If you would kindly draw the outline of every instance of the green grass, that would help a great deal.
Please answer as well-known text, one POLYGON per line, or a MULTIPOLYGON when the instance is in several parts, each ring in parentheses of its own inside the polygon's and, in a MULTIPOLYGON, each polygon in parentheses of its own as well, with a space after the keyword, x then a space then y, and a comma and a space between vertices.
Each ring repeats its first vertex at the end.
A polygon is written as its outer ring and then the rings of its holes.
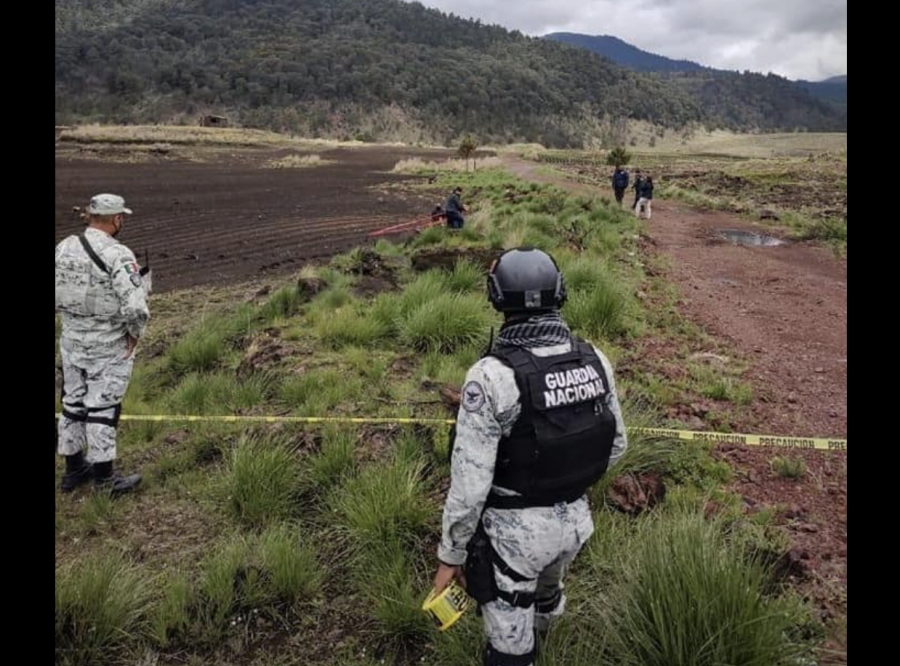
POLYGON ((555 258, 559 264, 565 280, 567 289, 572 292, 590 291, 599 288, 605 288, 613 282, 613 278, 604 262, 594 255, 588 254, 581 254, 561 253, 555 258))
POLYGON ((403 315, 404 308, 401 299, 398 295, 381 293, 375 298, 368 310, 369 317, 386 330, 393 332, 403 315))
POLYGON ((298 311, 302 302, 302 298, 300 293, 296 286, 281 288, 262 306, 260 314, 265 322, 270 323, 291 317, 298 311))
POLYGON ((753 388, 746 384, 736 382, 730 378, 719 378, 719 379, 704 387, 701 392, 706 397, 716 400, 730 401, 738 405, 747 405, 751 403, 753 398, 753 388))
POLYGON ((173 643, 187 631, 190 625, 191 617, 190 613, 193 594, 191 583, 187 576, 179 572, 172 572, 162 582, 162 595, 154 610, 151 621, 151 630, 154 643, 162 647, 166 647, 173 643))
POLYGON ((375 244, 373 248, 374 251, 381 256, 386 257, 392 257, 405 258, 404 248, 402 246, 380 238, 375 244))
POLYGON ((479 360, 486 350, 488 338, 484 337, 470 346, 461 349, 455 353, 449 354, 438 352, 431 352, 423 355, 420 370, 422 378, 446 383, 457 388, 461 388, 468 370, 479 360))
POLYGON ((193 372, 202 372, 214 369, 226 352, 226 340, 222 332, 213 327, 198 329, 179 340, 170 348, 169 355, 172 368, 178 373, 193 372))
POLYGON ((588 238, 590 246, 594 249, 600 252, 602 256, 616 256, 624 245, 622 235, 619 231, 608 226, 602 226, 595 229, 588 238))
POLYGON ((148 632, 152 606, 150 582, 145 572, 121 555, 114 553, 96 554, 75 564, 57 568, 55 590, 55 643, 56 663, 66 666, 97 666, 114 663, 126 654, 126 650, 148 632))
POLYGON ((548 253, 553 251, 556 247, 558 243, 554 237, 532 228, 526 228, 521 236, 521 240, 510 237, 507 241, 512 245, 530 247, 540 249, 548 253))
POLYGON ((249 537, 239 534, 228 536, 221 540, 199 564, 199 573, 194 584, 184 574, 176 572, 168 576, 152 622, 154 641, 161 647, 174 644, 214 646, 235 629, 241 630, 252 614, 263 613, 274 617, 288 612, 299 603, 313 600, 323 588, 324 571, 309 541, 297 526, 289 523, 273 524, 259 534, 249 537))
POLYGON ((452 272, 447 276, 446 281, 447 288, 455 292, 462 293, 467 293, 476 291, 483 288, 486 283, 486 271, 481 267, 467 260, 463 260, 456 263, 452 272))
POLYGON ((79 513, 80 527, 84 533, 89 534, 99 533, 109 528, 114 521, 118 507, 118 503, 109 493, 101 492, 92 492, 85 500, 79 513))
POLYGON ((357 446, 359 435, 355 430, 343 427, 333 427, 325 429, 323 436, 321 450, 309 460, 308 465, 310 482, 317 491, 327 491, 339 484, 345 476, 351 474, 355 468, 355 461, 354 456, 357 446))
POLYGON ((782 478, 793 479, 801 479, 807 475, 807 467, 805 462, 802 458, 792 457, 777 457, 771 461, 772 468, 776 475, 782 478))
POLYGON ((289 518, 297 512, 297 501, 300 489, 300 471, 297 459, 286 441, 274 437, 258 438, 243 437, 238 443, 231 455, 226 476, 227 506, 233 518, 247 528, 255 529, 272 522, 289 518))
POLYGON ((232 373, 221 373, 203 374, 193 373, 186 376, 180 381, 170 395, 169 404, 172 410, 179 414, 199 414, 244 413, 264 403, 273 392, 274 377, 263 374, 256 374, 238 380, 232 373))
POLYGON ((801 238, 821 240, 840 243, 846 245, 847 241, 847 222, 839 219, 828 218, 826 219, 819 219, 811 223, 801 235, 801 238))
POLYGON ((168 357, 171 368, 177 373, 202 372, 213 370, 222 360, 228 350, 230 343, 238 337, 251 331, 257 314, 252 306, 246 305, 227 316, 216 316, 205 319, 201 324, 177 340, 168 350, 168 357))
POLYGON ((493 229, 488 233, 487 240, 490 249, 500 251, 498 250, 508 249, 506 242, 506 236, 501 229, 493 229))
MULTIPOLYGON (((662 477, 668 486, 673 481, 680 485, 706 490, 727 482, 730 478, 730 468, 725 464, 714 460, 710 455, 711 445, 661 438, 657 436, 632 434, 628 438, 629 444, 625 454, 618 462, 591 491, 592 502, 598 506, 605 502, 606 494, 618 476, 656 474, 662 477)), ((658 416, 643 403, 626 400, 622 404, 625 422, 632 428, 651 426, 658 421, 658 416)))
POLYGON ((315 323, 318 323, 325 319, 332 317, 335 312, 351 304, 354 300, 353 296, 348 287, 344 286, 331 286, 317 296, 307 309, 309 319, 315 323))
MULTIPOLYGON (((122 406, 123 413, 129 415, 150 415, 160 413, 158 397, 164 392, 165 380, 165 371, 156 364, 143 365, 139 364, 135 366, 122 406)), ((142 421, 129 424, 127 435, 135 441, 147 443, 153 441, 163 430, 165 424, 148 421, 142 421)))
POLYGON ((424 598, 422 592, 423 582, 418 579, 409 549, 396 540, 389 539, 374 543, 358 554, 354 566, 354 578, 360 594, 368 607, 377 626, 381 640, 394 654, 398 654, 405 645, 422 643, 432 636, 434 629, 420 608, 424 598))
POLYGON ((220 424, 202 424, 191 429, 186 439, 175 450, 160 457, 150 471, 155 478, 164 483, 181 475, 196 472, 213 463, 218 462, 229 449, 232 441, 236 437, 234 429, 220 424))
POLYGON ((639 373, 635 382, 622 380, 622 386, 627 387, 631 395, 642 396, 657 406, 662 407, 678 404, 682 398, 682 394, 678 387, 666 378, 654 373, 643 373, 639 373))
POLYGON ((792 230, 792 235, 798 240, 821 241, 829 244, 839 256, 845 254, 847 250, 847 231, 848 225, 846 219, 812 216, 802 212, 793 212, 789 211, 783 214, 783 220, 792 230))
POLYGON ((333 409, 346 405, 362 397, 364 389, 362 382, 357 378, 351 377, 335 368, 319 368, 306 371, 301 374, 286 378, 280 388, 279 395, 282 402, 302 415, 317 416, 329 415, 333 409))
POLYGON ((422 533, 434 516, 434 507, 424 499, 423 466, 421 462, 398 459, 390 462, 368 467, 356 477, 348 478, 332 499, 332 506, 342 517, 349 532, 364 549, 393 539, 410 539, 422 533))
POLYGON ((399 327, 400 338, 406 344, 417 351, 433 351, 449 353, 474 344, 489 327, 492 317, 485 299, 474 295, 470 296, 443 293, 413 309, 399 327))
POLYGON ((388 371, 389 366, 388 361, 389 352, 384 355, 379 355, 377 351, 371 348, 355 347, 350 347, 342 350, 342 357, 356 373, 367 380, 369 390, 374 386, 387 385, 390 378, 388 371))
POLYGON ((249 540, 236 535, 218 546, 201 563, 201 573, 197 588, 191 632, 191 639, 209 644, 217 643, 228 629, 230 622, 239 611, 263 605, 271 601, 264 584, 261 569, 252 565, 252 554, 249 540))
POLYGON ((611 626, 614 662, 626 666, 718 666, 722 664, 741 666, 785 666, 795 663, 804 650, 790 638, 795 622, 789 608, 765 595, 771 573, 762 564, 725 539, 723 527, 696 514, 652 520, 646 525, 626 567, 623 582, 614 595, 611 626))
POLYGON ((383 319, 365 314, 355 309, 344 308, 339 310, 331 317, 321 320, 316 328, 316 332, 324 344, 334 349, 340 349, 349 345, 365 346, 372 345, 388 336, 391 329, 390 325, 385 323, 383 319))
POLYGON ((303 599, 310 599, 320 591, 324 578, 324 573, 316 555, 313 545, 308 539, 304 539, 299 528, 281 524, 268 530, 259 537, 260 563, 268 575, 268 582, 276 599, 294 604, 303 599))
POLYGON ((730 402, 740 406, 751 404, 754 398, 753 388, 748 384, 739 380, 732 371, 718 370, 703 366, 692 366, 690 370, 695 390, 705 397, 715 400, 730 402))
POLYGON ((661 193, 663 197, 680 199, 693 207, 702 210, 715 210, 724 208, 724 204, 721 198, 709 195, 696 190, 683 188, 676 185, 670 184, 661 188, 661 193))
POLYGON ((692 485, 707 489, 714 488, 728 483, 732 477, 731 467, 725 462, 716 460, 710 455, 713 445, 703 442, 680 442, 680 448, 677 454, 673 459, 668 472, 670 478, 678 485, 692 485))
POLYGON ((336 256, 331 260, 330 265, 334 268, 345 273, 359 273, 365 264, 365 256, 366 252, 362 247, 357 247, 344 254, 336 256))
POLYGON ((627 330, 626 319, 627 304, 624 295, 616 288, 608 284, 588 290, 574 293, 564 307, 563 313, 567 321, 575 332, 591 340, 608 339, 618 336, 627 330))
POLYGON ((397 314, 403 317, 407 317, 413 312, 446 294, 446 273, 436 270, 431 270, 420 275, 407 285, 398 298, 397 314))
POLYGON ((447 233, 446 229, 440 226, 436 226, 425 229, 418 234, 410 246, 414 248, 419 248, 430 247, 439 244, 447 237, 447 233))
POLYGON ((553 237, 558 232, 557 220, 555 216, 547 214, 530 214, 523 217, 519 222, 535 232, 547 237, 553 237))
POLYGON ((603 503, 606 493, 617 477, 631 474, 638 475, 653 473, 665 475, 673 468, 676 459, 681 451, 681 444, 675 441, 643 436, 634 436, 629 438, 629 446, 626 453, 612 469, 592 490, 592 494, 595 504, 603 503))

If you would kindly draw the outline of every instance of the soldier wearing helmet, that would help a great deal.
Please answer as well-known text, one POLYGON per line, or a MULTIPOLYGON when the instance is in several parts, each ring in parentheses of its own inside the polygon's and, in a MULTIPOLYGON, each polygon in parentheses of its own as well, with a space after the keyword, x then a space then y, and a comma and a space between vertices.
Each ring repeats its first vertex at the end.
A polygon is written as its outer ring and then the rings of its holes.
POLYGON ((488 298, 505 319, 497 341, 489 353, 469 370, 462 393, 452 452, 452 483, 443 512, 443 529, 435 587, 438 592, 456 578, 480 604, 488 643, 484 656, 486 666, 533 666, 537 637, 565 610, 564 578, 568 567, 595 530, 586 493, 625 452, 627 440, 611 365, 598 349, 572 334, 560 311, 566 300, 565 282, 553 258, 541 250, 526 248, 507 251, 494 264, 488 276, 488 298))

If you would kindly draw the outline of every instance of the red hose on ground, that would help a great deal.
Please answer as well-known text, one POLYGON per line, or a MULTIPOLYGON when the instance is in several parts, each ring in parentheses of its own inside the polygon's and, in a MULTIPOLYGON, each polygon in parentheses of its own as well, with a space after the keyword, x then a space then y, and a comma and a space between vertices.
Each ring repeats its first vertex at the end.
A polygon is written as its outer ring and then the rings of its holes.
POLYGON ((392 226, 369 233, 369 237, 378 237, 406 231, 416 231, 444 224, 445 220, 443 216, 435 220, 430 216, 426 218, 421 218, 392 226))

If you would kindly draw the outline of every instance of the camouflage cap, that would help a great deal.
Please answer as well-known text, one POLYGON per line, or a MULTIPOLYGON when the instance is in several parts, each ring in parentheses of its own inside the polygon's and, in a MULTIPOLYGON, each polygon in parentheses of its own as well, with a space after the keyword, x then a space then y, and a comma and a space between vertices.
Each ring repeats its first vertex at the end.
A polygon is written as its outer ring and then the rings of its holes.
POLYGON ((92 198, 87 212, 93 215, 105 216, 123 214, 132 215, 132 210, 126 207, 124 198, 120 196, 112 194, 99 194, 92 198))

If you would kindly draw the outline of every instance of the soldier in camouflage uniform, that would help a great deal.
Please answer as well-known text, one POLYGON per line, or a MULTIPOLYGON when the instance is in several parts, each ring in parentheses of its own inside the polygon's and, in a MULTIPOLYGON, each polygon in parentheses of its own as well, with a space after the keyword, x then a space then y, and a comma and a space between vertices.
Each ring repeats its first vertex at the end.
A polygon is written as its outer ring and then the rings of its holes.
POLYGON ((442 540, 438 554, 441 563, 434 584, 438 591, 457 578, 479 602, 488 641, 484 663, 488 666, 533 666, 537 633, 544 633, 566 607, 563 580, 566 570, 595 529, 585 491, 625 454, 627 441, 611 365, 599 350, 573 336, 558 311, 566 299, 564 282, 552 257, 538 250, 515 250, 505 253, 492 268, 488 281, 490 300, 506 317, 497 345, 469 371, 462 393, 452 457, 452 483, 444 509, 442 540), (479 576, 476 561, 486 565, 487 575, 479 576))
POLYGON ((115 240, 131 210, 125 207, 122 197, 102 193, 91 200, 88 227, 83 234, 68 237, 56 246, 56 310, 62 318, 61 350, 63 371, 63 413, 59 421, 58 452, 66 460, 66 471, 61 483, 61 491, 68 492, 93 479, 96 487, 118 495, 133 490, 141 481, 140 475, 122 476, 113 472, 113 462, 116 457, 116 433, 121 407, 131 376, 136 344, 144 333, 149 317, 147 301, 150 280, 145 281, 132 251, 115 240))

